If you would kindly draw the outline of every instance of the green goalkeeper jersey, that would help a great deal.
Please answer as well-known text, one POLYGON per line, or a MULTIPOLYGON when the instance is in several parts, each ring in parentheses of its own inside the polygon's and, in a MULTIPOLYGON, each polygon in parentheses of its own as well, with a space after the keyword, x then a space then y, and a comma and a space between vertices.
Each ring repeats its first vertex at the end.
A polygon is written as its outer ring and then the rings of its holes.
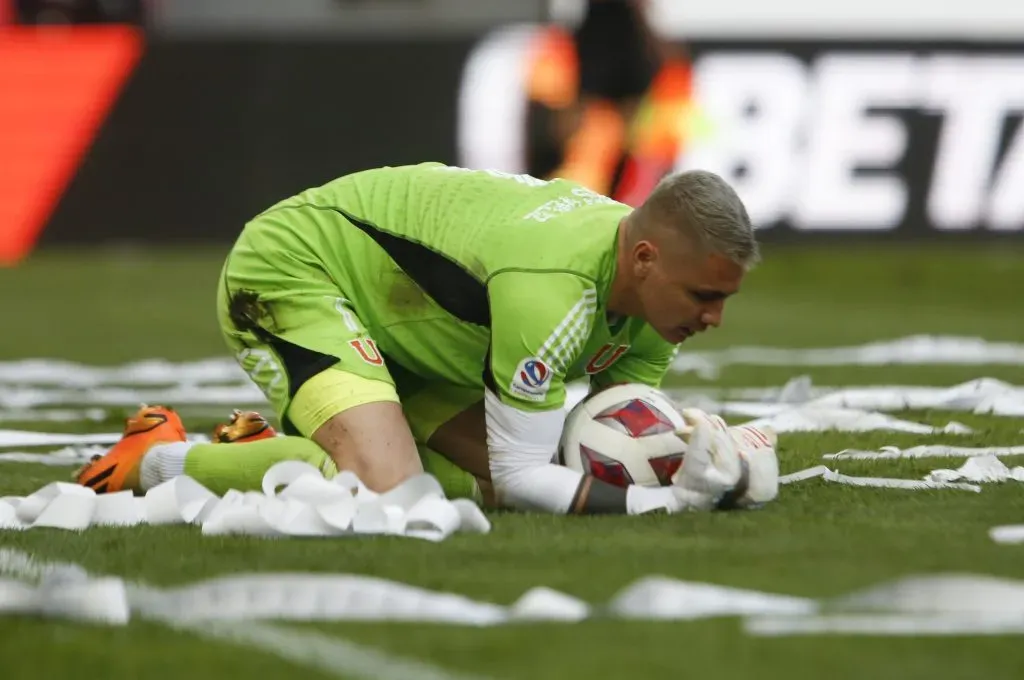
POLYGON ((639 319, 611 319, 605 308, 616 265, 617 227, 630 208, 567 180, 547 181, 494 171, 473 171, 430 162, 418 165, 375 169, 348 175, 278 203, 262 214, 274 213, 274 231, 263 231, 261 256, 271 264, 278 258, 304 263, 337 284, 386 359, 427 380, 491 389, 505 404, 533 412, 563 406, 566 382, 588 376, 598 386, 630 381, 658 386, 676 350, 639 319))

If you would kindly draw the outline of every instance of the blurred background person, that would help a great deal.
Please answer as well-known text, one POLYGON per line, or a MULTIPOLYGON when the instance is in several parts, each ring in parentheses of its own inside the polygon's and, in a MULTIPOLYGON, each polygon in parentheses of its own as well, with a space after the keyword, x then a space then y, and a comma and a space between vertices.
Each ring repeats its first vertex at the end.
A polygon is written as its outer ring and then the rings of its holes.
POLYGON ((531 54, 528 70, 528 103, 526 141, 527 173, 540 177, 564 177, 578 181, 592 189, 632 205, 638 204, 664 175, 670 172, 686 133, 691 97, 691 72, 686 50, 657 37, 649 23, 645 0, 588 0, 580 23, 574 29, 555 24, 545 27, 531 54))

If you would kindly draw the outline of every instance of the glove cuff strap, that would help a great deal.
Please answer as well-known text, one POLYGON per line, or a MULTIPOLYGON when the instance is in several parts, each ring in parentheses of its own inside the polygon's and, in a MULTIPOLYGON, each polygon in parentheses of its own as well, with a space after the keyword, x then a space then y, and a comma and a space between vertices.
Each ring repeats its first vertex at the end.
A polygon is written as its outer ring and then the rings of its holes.
POLYGON ((740 454, 741 473, 739 480, 735 486, 724 494, 718 501, 714 507, 718 510, 729 510, 736 509, 740 500, 745 496, 749 488, 750 476, 750 467, 747 458, 740 454))

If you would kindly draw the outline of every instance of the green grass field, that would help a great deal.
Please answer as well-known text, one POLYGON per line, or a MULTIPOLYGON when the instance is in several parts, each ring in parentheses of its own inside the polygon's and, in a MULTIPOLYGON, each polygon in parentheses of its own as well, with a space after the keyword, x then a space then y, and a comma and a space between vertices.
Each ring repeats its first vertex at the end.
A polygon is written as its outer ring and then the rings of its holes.
MULTIPOLYGON (((368 574, 508 605, 533 586, 544 585, 596 603, 605 601, 635 578, 652 574, 814 597, 836 596, 885 580, 916 573, 969 572, 1024 579, 1024 548, 994 544, 986 532, 993 525, 1024 523, 1024 488, 1015 482, 986 486, 982 493, 848 488, 813 480, 786 487, 777 502, 758 512, 627 518, 566 518, 495 513, 491 535, 457 535, 439 545, 395 538, 266 541, 248 538, 203 538, 194 527, 96 528, 80 534, 41 529, 0 534, 0 546, 27 551, 41 559, 77 562, 90 570, 166 586, 239 571, 311 571, 368 574)), ((402 624, 316 625, 326 635, 478 677, 539 679, 636 677, 893 679, 1020 678, 1024 651, 1019 637, 892 638, 842 636, 759 638, 746 635, 736 618, 681 623, 597 622, 478 628, 402 624)), ((746 345, 813 347, 846 345, 923 333, 979 336, 996 342, 1024 339, 1024 248, 928 248, 918 245, 888 250, 844 246, 827 249, 767 248, 765 263, 750 276, 741 295, 727 307, 725 327, 693 342, 694 350, 746 345)), ((222 251, 191 252, 43 253, 14 269, 0 270, 0 359, 43 357, 106 364, 156 357, 179 360, 224 355, 213 314, 213 293, 222 251)), ((140 620, 118 629, 37 620, 3 619, 0 624, 2 678, 212 678, 312 678, 319 672, 246 647, 216 643, 140 620)), ((1024 367, 976 366, 797 369, 735 366, 711 384, 689 375, 674 379, 675 384, 777 386, 799 372, 828 385, 899 383, 945 386, 983 376, 1024 383, 1024 367)), ((951 436, 783 434, 778 448, 783 473, 821 464, 820 455, 842 449, 949 442, 951 436)), ((1024 444, 1021 420, 958 413, 920 412, 900 415, 939 424, 955 419, 977 428, 976 434, 955 438, 963 446, 1024 444)), ((25 464, 0 465, 0 495, 25 495, 70 470, 25 464)), ((959 467, 957 461, 843 462, 836 467, 845 474, 919 478, 935 467, 959 467)), ((76 424, 4 423, 4 427, 108 431, 119 423, 76 424)), ((209 431, 213 418, 186 421, 188 428, 209 431)))

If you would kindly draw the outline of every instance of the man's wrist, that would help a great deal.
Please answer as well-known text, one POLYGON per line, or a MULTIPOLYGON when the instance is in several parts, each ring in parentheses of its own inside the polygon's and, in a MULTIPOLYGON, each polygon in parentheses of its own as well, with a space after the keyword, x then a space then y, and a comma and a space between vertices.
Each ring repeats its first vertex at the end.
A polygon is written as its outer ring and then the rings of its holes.
POLYGON ((627 488, 616 486, 608 483, 589 475, 585 475, 582 479, 570 506, 569 513, 590 515, 599 514, 627 514, 627 488))

